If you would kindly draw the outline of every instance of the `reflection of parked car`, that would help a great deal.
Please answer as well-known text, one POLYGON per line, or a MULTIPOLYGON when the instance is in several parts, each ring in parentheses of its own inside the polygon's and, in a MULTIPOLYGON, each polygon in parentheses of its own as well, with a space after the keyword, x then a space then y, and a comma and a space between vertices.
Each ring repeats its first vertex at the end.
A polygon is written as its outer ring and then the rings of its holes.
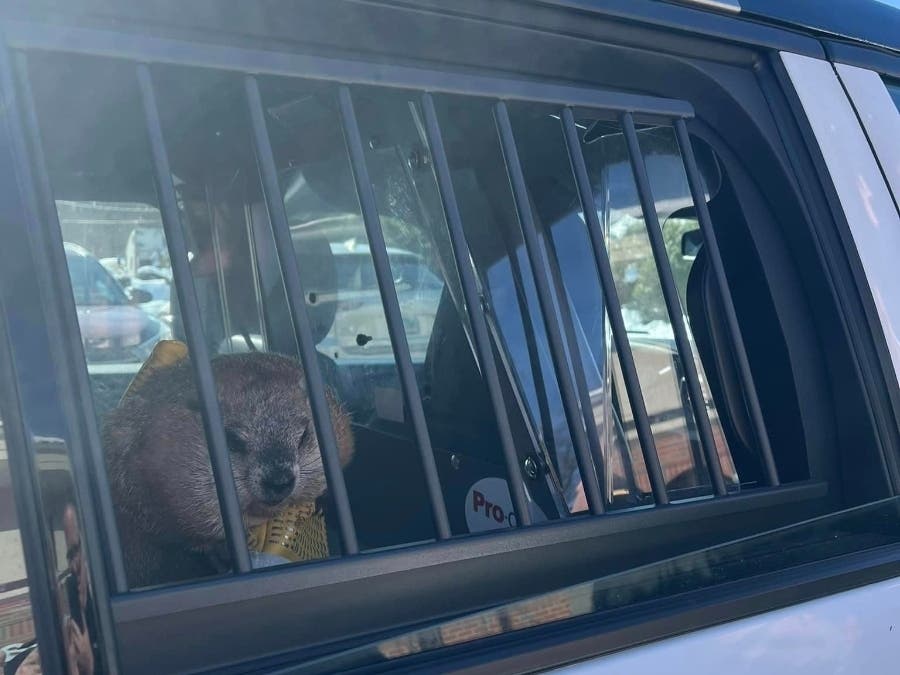
MULTIPOLYGON (((343 358, 368 360, 373 359, 392 358, 391 344, 368 244, 358 244, 352 241, 331 244, 337 270, 338 306, 332 331, 320 347, 327 353, 337 353, 343 358)), ((424 360, 443 286, 443 282, 430 270, 420 256, 401 249, 389 248, 388 252, 406 334, 414 362, 424 360)))
POLYGON ((146 358, 157 341, 169 337, 170 333, 165 324, 134 305, 151 301, 152 297, 148 292, 133 288, 130 298, 119 284, 99 262, 84 249, 76 245, 67 243, 65 247, 67 261, 85 353, 88 362, 139 362, 146 358))
POLYGON ((172 276, 170 268, 150 266, 143 266, 138 269, 128 286, 128 291, 137 290, 144 291, 150 295, 151 299, 145 302, 140 302, 139 307, 145 312, 169 325, 172 321, 171 304, 171 286, 172 276))

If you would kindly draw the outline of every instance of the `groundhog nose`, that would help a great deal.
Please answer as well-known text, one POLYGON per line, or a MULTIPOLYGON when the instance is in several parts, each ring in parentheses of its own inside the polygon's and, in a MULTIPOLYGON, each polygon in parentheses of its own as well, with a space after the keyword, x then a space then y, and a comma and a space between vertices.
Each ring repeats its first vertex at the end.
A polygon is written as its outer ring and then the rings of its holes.
POLYGON ((296 480, 293 471, 286 469, 278 469, 267 473, 262 480, 262 486, 264 491, 265 501, 270 504, 276 504, 282 501, 292 493, 296 480))

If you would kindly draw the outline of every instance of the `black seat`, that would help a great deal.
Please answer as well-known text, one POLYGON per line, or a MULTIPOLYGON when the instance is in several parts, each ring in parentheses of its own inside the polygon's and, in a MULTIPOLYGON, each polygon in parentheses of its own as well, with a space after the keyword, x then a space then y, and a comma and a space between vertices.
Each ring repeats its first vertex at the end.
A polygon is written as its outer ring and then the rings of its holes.
MULTIPOLYGON (((701 246, 688 275, 686 297, 687 311, 695 343, 701 359, 724 433, 742 483, 761 480, 760 466, 754 450, 755 437, 727 323, 721 292, 710 264, 706 247, 701 246)), ((692 216, 676 212, 671 218, 692 216)))

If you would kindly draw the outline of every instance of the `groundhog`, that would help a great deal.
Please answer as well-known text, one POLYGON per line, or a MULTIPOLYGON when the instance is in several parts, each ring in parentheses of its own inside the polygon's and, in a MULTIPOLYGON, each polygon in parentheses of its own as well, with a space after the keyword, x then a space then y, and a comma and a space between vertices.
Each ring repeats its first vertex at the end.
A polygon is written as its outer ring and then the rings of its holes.
MULTIPOLYGON (((102 437, 122 542, 129 587, 141 587, 198 578, 221 572, 224 533, 191 364, 186 357, 170 365, 142 370, 139 386, 133 386, 104 421, 102 437)), ((272 354, 250 353, 216 356, 211 362, 223 419, 236 489, 246 527, 252 527, 270 518, 287 505, 316 501, 327 487, 301 365, 291 358, 272 354)), ((343 465, 350 460, 354 448, 348 417, 330 391, 326 394, 343 465)))

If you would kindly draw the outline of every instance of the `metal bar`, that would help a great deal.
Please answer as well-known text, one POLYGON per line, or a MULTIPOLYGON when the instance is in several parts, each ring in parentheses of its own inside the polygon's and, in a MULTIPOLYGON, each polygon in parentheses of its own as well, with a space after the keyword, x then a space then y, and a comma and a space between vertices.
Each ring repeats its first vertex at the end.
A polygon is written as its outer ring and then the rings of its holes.
MULTIPOLYGON (((626 483, 630 488, 634 488, 636 495, 637 487, 637 482, 631 452, 631 448, 626 430, 622 421, 621 404, 618 398, 614 376, 610 372, 610 376, 607 382, 611 390, 612 408, 613 406, 612 416, 614 423, 615 430, 614 435, 617 434, 621 442, 612 441, 619 447, 626 483)), ((611 371, 613 367, 611 361, 608 366, 611 371)))
MULTIPOLYGON (((657 505, 668 505, 668 496, 658 454, 625 324, 603 232, 603 228, 596 211, 595 200, 573 113, 570 108, 564 108, 561 117, 564 135, 573 172, 600 280, 612 334, 614 339, 625 386, 654 499, 657 505)), ((627 446, 627 437, 622 440, 627 446)))
POLYGON ((32 150, 32 165, 36 194, 46 237, 50 244, 47 248, 52 268, 56 273, 56 284, 63 325, 72 327, 63 343, 71 365, 72 385, 77 391, 77 399, 82 419, 80 420, 92 475, 89 479, 95 496, 103 531, 102 539, 115 593, 127 592, 127 580, 112 496, 106 476, 105 457, 97 427, 92 421, 97 419, 80 333, 73 293, 68 275, 61 228, 50 182, 28 70, 27 58, 22 52, 14 55, 17 78, 21 92, 20 99, 24 125, 32 150))
MULTIPOLYGON (((703 450, 699 438, 689 437, 689 442, 692 461, 695 468, 699 473, 704 460, 703 450)), ((685 410, 690 407, 690 395, 685 386, 678 386, 682 409, 685 410)), ((675 364, 673 371, 675 375, 676 382, 680 383, 684 381, 683 367, 679 364, 675 364)), ((688 429, 695 429, 696 425, 690 423, 694 421, 688 419, 688 429)))
POLYGON ((416 379, 395 287, 375 196, 366 164, 365 155, 349 88, 342 85, 337 92, 343 128, 351 165, 378 285, 404 398, 419 448, 434 520, 439 539, 448 539, 451 535, 443 494, 426 423, 422 402, 416 379))
POLYGON ((673 117, 693 117, 693 107, 684 101, 592 88, 584 88, 543 81, 506 78, 363 61, 357 61, 270 50, 260 50, 141 35, 140 41, 129 34, 106 30, 10 20, 4 24, 5 33, 14 46, 22 48, 79 53, 177 65, 210 68, 235 72, 338 81, 349 84, 366 84, 512 100, 521 100, 612 111, 629 111, 673 117))
MULTIPOLYGON (((6 312, 0 301, 0 409, 16 512, 27 576, 28 591, 43 672, 65 672, 65 649, 59 613, 59 587, 55 574, 56 562, 46 535, 49 521, 43 507, 38 470, 35 463, 36 453, 25 427, 19 397, 12 350, 6 323, 6 312)), ((111 634, 102 635, 102 642, 113 639, 111 634)))
POLYGON ((188 253, 169 163, 150 70, 145 64, 139 64, 136 69, 155 174, 161 217, 166 238, 175 285, 195 378, 213 474, 216 485, 226 541, 236 572, 243 573, 249 571, 251 566, 242 516, 233 476, 225 432, 209 355, 203 331, 199 305, 189 264, 188 253))
POLYGON ((232 339, 234 332, 231 320, 225 274, 225 267, 222 263, 222 249, 218 215, 213 207, 213 197, 208 180, 204 186, 206 199, 210 231, 210 236, 214 255, 216 276, 220 308, 223 327, 224 338, 227 342, 227 349, 229 353, 235 351, 232 339))
POLYGON ((540 246, 525 180, 520 163, 506 104, 502 101, 495 104, 494 111, 501 145, 527 253, 532 270, 541 312, 547 335, 556 376, 562 398, 563 406, 573 443, 589 508, 592 514, 602 514, 605 508, 598 481, 599 467, 594 467, 583 422, 578 413, 579 407, 555 313, 550 285, 545 275, 545 254, 540 246))
POLYGON ((356 531, 339 455, 337 442, 331 418, 314 338, 304 299, 306 298, 302 285, 274 157, 267 130, 265 115, 257 81, 253 76, 246 76, 245 87, 254 146, 276 252, 284 283, 290 316, 306 377, 308 393, 316 432, 325 470, 329 492, 334 504, 345 555, 356 555, 359 551, 356 531))
POLYGON ((726 492, 722 471, 709 420, 691 345, 688 335, 680 300, 665 246, 644 160, 639 145, 637 134, 632 117, 629 113, 624 113, 621 120, 637 190, 653 255, 659 275, 665 302, 673 330, 691 401, 691 405, 714 491, 717 496, 724 496, 726 492))
POLYGON ((745 346, 738 322, 733 299, 705 197, 699 171, 684 120, 676 120, 674 125, 676 136, 684 163, 692 196, 709 258, 721 295, 729 330, 734 348, 743 389, 746 396, 748 408, 754 428, 768 485, 776 488, 780 483, 777 470, 751 370, 745 346))
POLYGON ((607 501, 612 501, 612 492, 610 478, 606 470, 606 462, 596 423, 586 378, 581 361, 582 355, 578 344, 573 317, 566 288, 560 267, 559 257, 551 232, 545 232, 543 237, 545 252, 552 277, 552 284, 556 292, 556 299, 561 321, 565 343, 572 365, 575 387, 583 417, 589 447, 597 468, 600 484, 604 486, 603 492, 607 501))
POLYGON ((472 258, 465 236, 439 123, 432 96, 426 93, 421 97, 426 131, 455 261, 461 284, 479 363, 493 406, 510 484, 510 489, 520 525, 531 525, 531 519, 518 458, 505 405, 482 302, 478 289, 472 258))

